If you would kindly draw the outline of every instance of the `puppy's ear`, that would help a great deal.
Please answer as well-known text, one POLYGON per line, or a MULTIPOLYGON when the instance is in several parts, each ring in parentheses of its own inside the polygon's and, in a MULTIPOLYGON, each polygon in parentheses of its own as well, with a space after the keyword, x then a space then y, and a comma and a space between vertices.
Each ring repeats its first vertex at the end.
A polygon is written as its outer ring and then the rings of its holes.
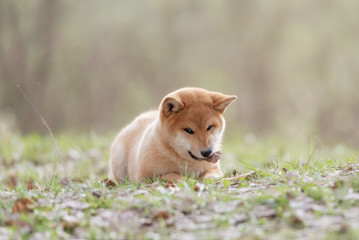
POLYGON ((168 116, 172 114, 173 113, 177 113, 183 110, 185 106, 185 105, 178 97, 174 96, 169 96, 171 97, 166 97, 162 102, 161 107, 162 105, 162 112, 164 116, 168 116))
POLYGON ((212 95, 213 103, 213 108, 217 111, 224 113, 226 109, 231 103, 237 99, 237 96, 233 95, 225 95, 218 93, 216 93, 212 95))

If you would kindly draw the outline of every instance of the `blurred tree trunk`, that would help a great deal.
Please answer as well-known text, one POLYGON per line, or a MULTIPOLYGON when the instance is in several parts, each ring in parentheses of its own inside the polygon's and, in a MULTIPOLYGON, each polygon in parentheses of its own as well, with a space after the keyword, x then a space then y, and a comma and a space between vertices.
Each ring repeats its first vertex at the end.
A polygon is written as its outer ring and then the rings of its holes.
POLYGON ((1 79, 0 77, 2 92, 2 108, 9 109, 17 109, 16 115, 18 116, 23 110, 22 105, 23 100, 16 88, 16 84, 19 83, 23 85, 26 74, 26 62, 27 56, 24 44, 26 40, 22 38, 20 27, 20 14, 15 3, 13 2, 8 2, 0 1, 0 14, 1 18, 0 25, 0 36, 1 40, 0 43, 1 79))
POLYGON ((252 1, 244 3, 240 1, 232 1, 230 7, 232 21, 238 26, 233 28, 238 32, 234 35, 238 37, 238 42, 245 43, 241 48, 241 52, 237 52, 241 57, 241 61, 235 69, 235 76, 242 76, 247 79, 245 89, 249 92, 248 99, 250 107, 246 111, 244 121, 248 123, 252 131, 257 134, 266 134, 274 128, 276 111, 273 99, 275 88, 272 73, 272 65, 275 60, 282 36, 285 23, 286 13, 277 4, 275 9, 260 9, 258 3, 252 1), (256 16, 262 14, 270 14, 272 10, 277 13, 269 18, 267 24, 277 27, 264 29, 260 31, 253 28, 261 23, 256 16), (258 39, 266 39, 263 41, 258 39), (237 12, 240 8, 240 13, 237 12))
POLYGON ((58 13, 58 5, 56 0, 49 1, 43 0, 36 5, 37 17, 33 22, 25 22, 29 19, 23 18, 22 14, 26 13, 26 6, 12 2, 2 3, 0 9, 2 17, 0 33, 8 26, 7 33, 10 36, 11 42, 4 42, 10 39, 1 39, 0 50, 1 71, 2 75, 1 79, 4 91, 2 108, 16 109, 14 114, 22 131, 29 132, 44 129, 34 111, 29 104, 20 93, 16 86, 19 83, 26 93, 40 111, 44 110, 45 105, 44 98, 50 78, 52 54, 56 31, 56 21, 58 13), (30 25, 34 28, 24 31, 30 25))

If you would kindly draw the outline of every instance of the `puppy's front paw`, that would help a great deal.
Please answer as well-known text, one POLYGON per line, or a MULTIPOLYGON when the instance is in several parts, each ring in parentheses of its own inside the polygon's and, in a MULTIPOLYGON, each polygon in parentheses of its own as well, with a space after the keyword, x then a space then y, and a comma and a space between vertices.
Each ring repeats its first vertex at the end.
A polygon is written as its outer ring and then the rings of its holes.
POLYGON ((185 180, 185 178, 179 174, 177 173, 170 173, 163 175, 162 178, 163 179, 165 180, 179 182, 185 180))
POLYGON ((222 176, 222 172, 220 170, 214 169, 210 169, 203 173, 202 174, 200 177, 201 180, 212 179, 220 178, 222 176))

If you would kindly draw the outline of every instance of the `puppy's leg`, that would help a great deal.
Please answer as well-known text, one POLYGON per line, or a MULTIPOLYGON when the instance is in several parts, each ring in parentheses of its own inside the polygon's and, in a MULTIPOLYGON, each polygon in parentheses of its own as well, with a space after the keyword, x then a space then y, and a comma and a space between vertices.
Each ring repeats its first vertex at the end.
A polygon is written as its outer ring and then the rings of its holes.
POLYGON ((209 169, 201 174, 200 177, 201 180, 204 180, 208 178, 218 178, 222 176, 223 175, 222 171, 218 168, 213 168, 215 169, 209 169))
POLYGON ((177 173, 169 173, 164 175, 160 178, 170 181, 175 181, 177 182, 185 180, 185 178, 181 175, 177 173))
POLYGON ((120 141, 116 140, 112 147, 110 156, 110 160, 109 173, 110 171, 109 177, 116 180, 119 183, 125 180, 128 175, 128 171, 127 170, 128 164, 126 158, 125 152, 125 148, 124 144, 120 141))

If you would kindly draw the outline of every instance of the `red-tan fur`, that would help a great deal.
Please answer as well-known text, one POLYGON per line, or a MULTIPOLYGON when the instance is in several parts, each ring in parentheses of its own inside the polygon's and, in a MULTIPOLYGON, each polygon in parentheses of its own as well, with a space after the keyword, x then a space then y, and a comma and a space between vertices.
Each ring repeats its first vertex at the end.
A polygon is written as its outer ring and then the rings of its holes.
POLYGON ((131 123, 119 132, 112 145, 110 157, 110 174, 118 183, 127 178, 131 181, 139 181, 147 179, 153 179, 154 176, 169 180, 179 181, 186 175, 197 177, 204 179, 211 177, 216 178, 222 175, 219 162, 213 163, 205 161, 194 160, 188 153, 189 150, 196 156, 201 156, 201 151, 213 146, 213 152, 221 150, 221 139, 225 126, 225 122, 222 115, 230 103, 236 99, 236 96, 231 96, 198 88, 183 88, 169 94, 162 100, 158 111, 154 111, 146 112, 140 115, 131 123), (191 128, 195 134, 189 134, 183 130, 186 128, 191 128), (212 129, 208 131, 207 127, 213 125, 212 129))

